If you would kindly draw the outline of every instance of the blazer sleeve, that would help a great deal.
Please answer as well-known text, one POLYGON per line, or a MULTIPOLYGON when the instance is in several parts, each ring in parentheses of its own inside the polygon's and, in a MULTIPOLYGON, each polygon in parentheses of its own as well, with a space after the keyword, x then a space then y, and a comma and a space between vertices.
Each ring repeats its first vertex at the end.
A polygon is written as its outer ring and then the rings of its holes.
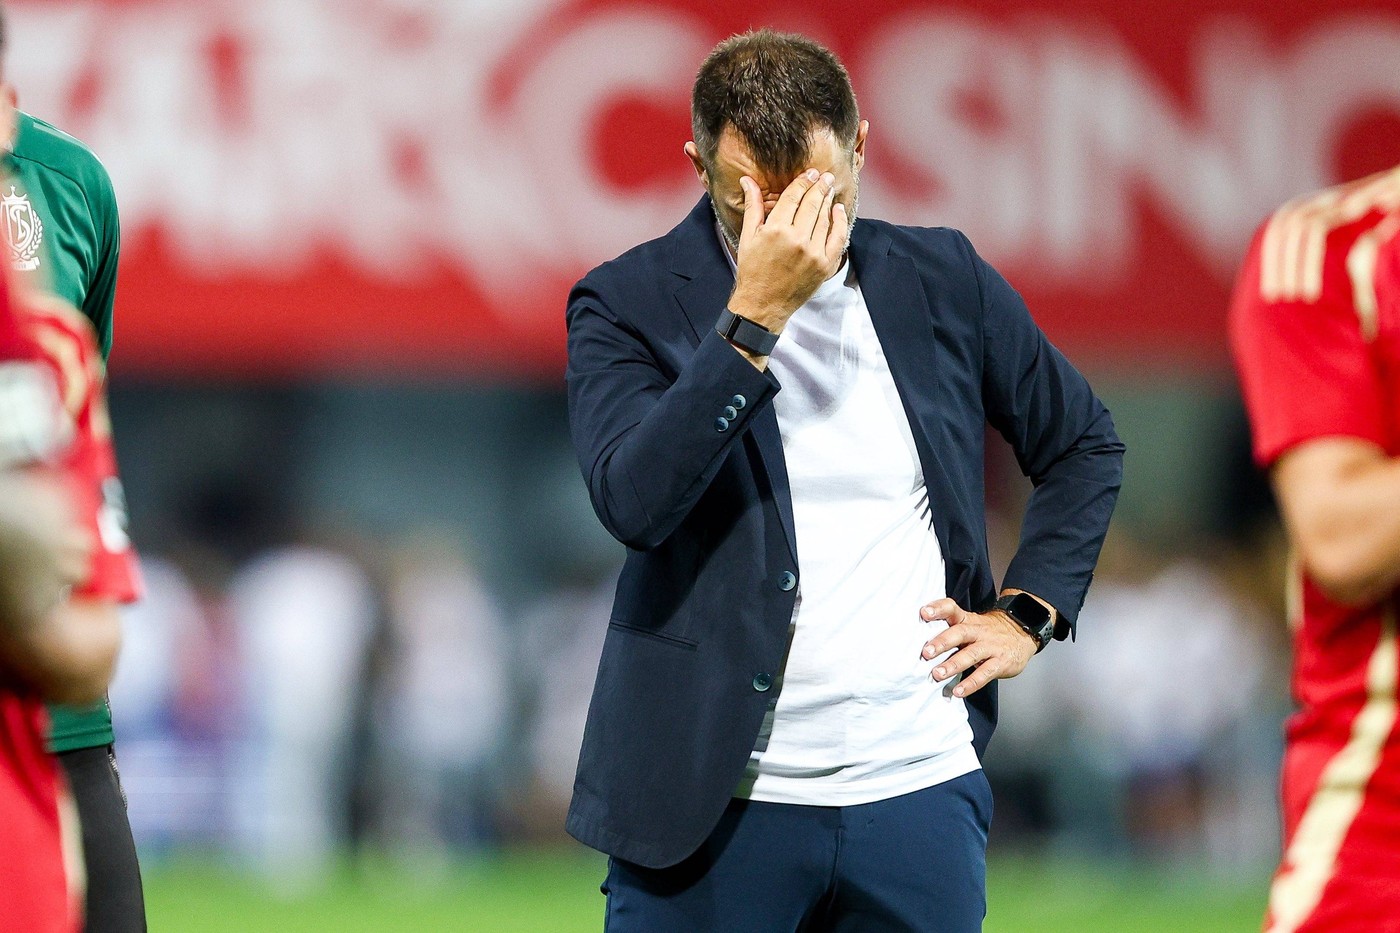
POLYGON ((631 548, 646 550, 661 544, 681 524, 720 469, 728 452, 747 431, 754 414, 768 406, 780 386, 771 374, 759 371, 713 329, 708 329, 676 375, 668 376, 648 341, 585 279, 571 293, 567 314, 568 340, 567 378, 571 435, 594 509, 610 534, 631 548))
POLYGON ((1085 379, 1047 339, 1032 319, 1022 298, 994 268, 979 257, 965 239, 981 292, 983 316, 983 397, 988 422, 1011 444, 1021 470, 1035 485, 1023 521, 1019 546, 1003 580, 1003 587, 1022 589, 1050 602, 1073 628, 1088 589, 1121 484, 1124 445, 1116 434, 1110 413, 1094 393, 1085 379))

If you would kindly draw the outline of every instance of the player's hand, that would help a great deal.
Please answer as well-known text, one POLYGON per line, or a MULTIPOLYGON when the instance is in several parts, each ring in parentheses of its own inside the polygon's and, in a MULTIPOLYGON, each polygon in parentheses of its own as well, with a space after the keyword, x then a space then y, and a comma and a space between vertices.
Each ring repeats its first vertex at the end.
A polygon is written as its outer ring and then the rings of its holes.
POLYGON ((936 681, 943 682, 975 667, 952 691, 956 697, 966 697, 980 689, 992 680, 1013 677, 1022 672, 1037 649, 1035 639, 1006 615, 998 611, 982 614, 965 611, 953 599, 943 598, 924 606, 919 613, 925 621, 946 621, 949 627, 925 644, 922 653, 924 659, 931 660, 951 650, 957 650, 933 669, 931 677, 936 681))
POLYGON ((847 244, 849 227, 844 206, 834 202, 835 176, 809 168, 790 183, 766 218, 759 185, 747 175, 740 180, 745 196, 745 210, 737 260, 736 284, 728 308, 776 333, 781 331, 791 316, 838 269, 847 244))

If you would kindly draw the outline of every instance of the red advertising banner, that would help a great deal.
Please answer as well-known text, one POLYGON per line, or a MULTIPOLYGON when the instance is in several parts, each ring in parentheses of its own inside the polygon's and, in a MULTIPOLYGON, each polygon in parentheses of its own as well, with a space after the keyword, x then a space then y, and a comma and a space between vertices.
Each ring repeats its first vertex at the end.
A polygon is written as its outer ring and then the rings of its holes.
POLYGON ((563 304, 569 285, 593 265, 674 226, 702 192, 684 156, 690 83, 703 54, 723 36, 760 24, 805 32, 832 46, 849 66, 871 135, 860 212, 900 223, 958 226, 1019 287, 1050 336, 1078 357, 1221 367, 1226 299, 1235 266, 1257 222, 1289 196, 1400 162, 1400 9, 1393 3, 1185 0, 1169 4, 1112 2, 791 2, 474 0, 32 0, 9 3, 7 75, 25 108, 87 141, 114 178, 124 226, 114 362, 122 371, 157 375, 508 374, 554 380, 563 369, 563 304))

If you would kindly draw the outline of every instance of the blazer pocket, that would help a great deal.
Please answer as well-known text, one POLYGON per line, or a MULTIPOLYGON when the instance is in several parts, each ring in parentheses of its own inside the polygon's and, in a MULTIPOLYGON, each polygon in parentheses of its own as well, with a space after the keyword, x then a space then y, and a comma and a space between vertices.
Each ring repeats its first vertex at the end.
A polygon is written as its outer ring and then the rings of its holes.
POLYGON ((699 646, 697 641, 668 633, 640 627, 613 618, 609 623, 609 628, 633 635, 645 637, 688 650, 694 650, 699 646))

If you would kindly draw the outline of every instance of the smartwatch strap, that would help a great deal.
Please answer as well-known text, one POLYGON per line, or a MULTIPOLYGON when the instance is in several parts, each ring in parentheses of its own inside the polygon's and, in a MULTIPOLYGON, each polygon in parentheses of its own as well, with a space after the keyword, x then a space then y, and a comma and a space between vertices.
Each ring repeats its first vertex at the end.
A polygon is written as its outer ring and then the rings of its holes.
POLYGON ((716 325, 717 332, 734 345, 757 356, 769 356, 776 345, 779 336, 750 320, 736 314, 726 308, 721 314, 716 325))

